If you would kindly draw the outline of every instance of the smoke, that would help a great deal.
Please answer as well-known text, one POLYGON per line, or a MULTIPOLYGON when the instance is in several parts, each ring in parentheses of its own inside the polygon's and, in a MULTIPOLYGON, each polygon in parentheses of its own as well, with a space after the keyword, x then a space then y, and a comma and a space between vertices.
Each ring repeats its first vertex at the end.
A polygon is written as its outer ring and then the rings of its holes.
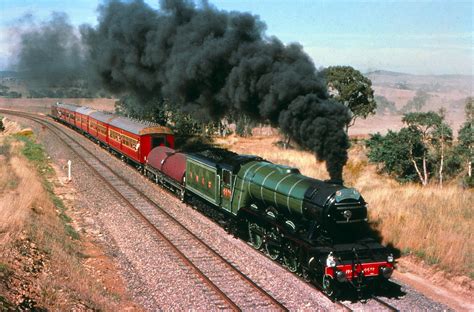
POLYGON ((47 87, 70 86, 85 76, 84 67, 84 58, 82 50, 82 44, 79 35, 69 21, 66 13, 52 13, 50 20, 37 24, 31 16, 21 19, 15 27, 19 36, 17 62, 16 69, 24 80, 30 85, 41 87, 47 87))
POLYGON ((126 2, 111 0, 99 7, 99 24, 95 27, 85 25, 81 26, 81 33, 88 50, 89 60, 105 87, 112 92, 130 92, 144 100, 159 96, 179 104, 184 111, 192 112, 193 116, 203 119, 218 118, 235 111, 248 115, 255 120, 268 122, 279 127, 294 140, 304 147, 314 151, 318 160, 325 161, 332 179, 342 178, 342 169, 347 160, 348 139, 343 127, 350 119, 348 110, 344 105, 328 99, 325 83, 318 77, 313 63, 298 44, 285 45, 276 38, 265 36, 265 24, 256 16, 246 13, 219 11, 204 1, 196 5, 192 0, 161 0, 161 10, 153 10, 141 0, 126 2))
POLYGON ((276 38, 265 36, 266 25, 256 16, 246 13, 219 11, 204 0, 197 5, 191 0, 162 0, 160 10, 153 10, 141 0, 126 2, 111 0, 99 6, 99 23, 95 27, 84 25, 80 28, 81 38, 64 13, 53 13, 50 20, 37 24, 27 18, 19 23, 28 27, 20 27, 17 69, 31 86, 42 87, 70 87, 85 79, 89 80, 89 85, 95 85, 94 80, 97 76, 103 87, 114 93, 131 93, 141 100, 137 102, 137 111, 142 111, 151 99, 167 99, 198 119, 204 120, 217 119, 229 114, 242 113, 257 121, 268 122, 279 128, 300 145, 314 151, 318 160, 325 161, 332 179, 341 179, 343 167, 347 160, 348 139, 343 127, 350 121, 349 110, 343 105, 329 99, 324 81, 319 77, 311 60, 298 44, 285 45, 276 38))

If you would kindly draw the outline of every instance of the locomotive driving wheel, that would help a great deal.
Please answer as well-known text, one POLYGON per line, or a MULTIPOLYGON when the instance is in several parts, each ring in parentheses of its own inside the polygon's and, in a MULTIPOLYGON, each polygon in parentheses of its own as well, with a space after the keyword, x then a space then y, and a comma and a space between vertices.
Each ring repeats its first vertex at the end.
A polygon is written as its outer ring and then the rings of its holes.
POLYGON ((265 244, 265 249, 268 255, 272 260, 276 260, 280 257, 281 253, 281 235, 280 230, 276 227, 272 227, 267 233, 267 238, 265 244))
POLYGON ((324 292, 327 296, 332 297, 334 294, 334 281, 332 277, 328 275, 324 275, 323 279, 322 286, 324 292))
POLYGON ((300 263, 298 257, 298 247, 295 243, 291 242, 289 242, 284 253, 283 257, 283 261, 288 270, 293 273, 297 272, 300 266, 300 263))
POLYGON ((324 275, 323 278, 322 284, 323 292, 329 297, 334 300, 338 298, 341 294, 341 290, 336 281, 329 275, 324 275))
POLYGON ((264 229, 256 223, 252 222, 249 222, 248 225, 249 242, 252 246, 253 247, 258 250, 262 247, 263 243, 263 239, 264 229))

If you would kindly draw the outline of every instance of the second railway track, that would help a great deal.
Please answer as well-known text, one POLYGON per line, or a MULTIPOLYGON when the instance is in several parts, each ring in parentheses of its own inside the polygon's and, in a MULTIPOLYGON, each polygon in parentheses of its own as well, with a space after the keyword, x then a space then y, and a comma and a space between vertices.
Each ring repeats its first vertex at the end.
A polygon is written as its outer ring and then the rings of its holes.
POLYGON ((161 240, 165 243, 166 248, 160 252, 166 252, 170 258, 180 261, 194 272, 196 278, 200 279, 200 284, 207 287, 215 307, 221 309, 241 310, 258 309, 287 310, 284 304, 280 302, 253 281, 201 239, 194 234, 158 204, 138 189, 125 178, 116 173, 111 167, 87 149, 77 140, 67 133, 58 125, 36 115, 27 113, 3 110, 2 113, 14 115, 32 120, 47 128, 75 153, 80 160, 94 171, 97 177, 102 180, 105 185, 130 208, 133 213, 161 240))

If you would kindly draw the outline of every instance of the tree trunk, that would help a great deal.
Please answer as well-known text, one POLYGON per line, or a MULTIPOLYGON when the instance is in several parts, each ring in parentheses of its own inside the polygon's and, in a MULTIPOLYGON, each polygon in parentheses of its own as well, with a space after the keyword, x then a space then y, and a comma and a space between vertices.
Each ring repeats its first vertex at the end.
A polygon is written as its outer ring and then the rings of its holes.
POLYGON ((444 145, 442 140, 441 142, 441 156, 439 172, 439 182, 441 189, 443 186, 443 174, 444 156, 444 145))
POLYGON ((284 148, 285 150, 289 148, 291 139, 290 136, 287 136, 284 143, 284 148))
MULTIPOLYGON (((409 153, 410 151, 410 159, 413 164, 416 171, 421 182, 423 186, 427 184, 424 183, 426 183, 424 177, 421 172, 417 165, 417 164, 413 156, 413 152, 411 148, 410 147, 409 153)), ((425 157, 423 157, 423 164, 425 175, 426 177, 426 168, 425 157)))
POLYGON ((424 185, 424 180, 422 175, 417 165, 415 160, 412 158, 411 160, 414 165, 416 171, 422 184, 424 185))
POLYGON ((472 175, 472 163, 469 159, 468 164, 468 176, 471 177, 472 175))
POLYGON ((423 185, 426 186, 428 182, 428 176, 426 160, 426 156, 423 156, 423 185))

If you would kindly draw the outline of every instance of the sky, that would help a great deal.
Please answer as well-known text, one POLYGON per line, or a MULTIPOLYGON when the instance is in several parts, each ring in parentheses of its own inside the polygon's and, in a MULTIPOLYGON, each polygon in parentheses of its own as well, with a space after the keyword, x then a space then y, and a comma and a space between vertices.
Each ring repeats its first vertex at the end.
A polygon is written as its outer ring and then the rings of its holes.
MULTIPOLYGON (((362 1, 358 0, 347 1, 329 0, 207 0, 220 10, 248 12, 258 16, 267 24, 267 36, 276 36, 285 43, 299 42, 311 57, 318 68, 336 65, 349 65, 363 72, 375 70, 385 70, 417 74, 453 74, 474 75, 474 31, 473 24, 474 8, 473 1, 453 1, 401 0, 397 1, 371 0, 362 1)), ((31 14, 39 19, 47 19, 53 11, 67 13, 75 26, 85 23, 93 25, 97 23, 97 6, 102 2, 94 0, 0 0, 0 70, 8 69, 10 55, 15 53, 14 44, 18 36, 10 29, 15 22, 27 14, 31 14)), ((144 0, 152 7, 158 9, 158 0, 144 0)))

